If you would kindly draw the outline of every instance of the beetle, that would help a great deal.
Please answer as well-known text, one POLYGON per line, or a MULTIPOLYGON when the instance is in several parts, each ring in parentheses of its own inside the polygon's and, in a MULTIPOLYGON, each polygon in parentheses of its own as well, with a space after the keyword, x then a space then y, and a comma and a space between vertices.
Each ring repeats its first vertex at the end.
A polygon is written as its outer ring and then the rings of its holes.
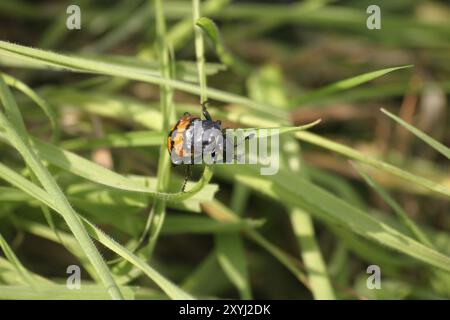
MULTIPOLYGON (((184 191, 186 184, 191 172, 191 165, 195 163, 201 163, 204 155, 210 155, 210 164, 229 162, 237 158, 235 156, 231 157, 227 157, 227 151, 233 151, 236 146, 232 138, 226 135, 226 129, 222 128, 222 124, 221 120, 213 120, 206 107, 209 102, 206 101, 201 103, 204 120, 197 117, 186 112, 183 115, 170 130, 167 139, 167 146, 171 159, 173 165, 187 164, 185 179, 182 188, 182 192, 184 191)), ((247 140, 251 136, 247 136, 243 139, 247 140)))

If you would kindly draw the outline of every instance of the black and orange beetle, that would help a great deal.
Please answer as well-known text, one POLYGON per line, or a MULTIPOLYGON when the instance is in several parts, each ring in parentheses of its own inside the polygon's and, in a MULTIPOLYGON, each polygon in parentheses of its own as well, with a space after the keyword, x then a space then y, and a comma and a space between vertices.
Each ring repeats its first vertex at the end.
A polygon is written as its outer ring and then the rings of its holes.
MULTIPOLYGON (((202 109, 202 113, 205 119, 203 120, 196 116, 186 113, 182 116, 172 128, 168 134, 167 145, 168 149, 173 165, 187 164, 185 180, 182 187, 183 192, 190 173, 190 165, 202 163, 204 155, 210 155, 208 164, 223 163, 229 162, 235 160, 234 151, 235 146, 234 140, 226 135, 220 120, 213 120, 206 107, 206 101, 201 104, 202 109), (228 156, 227 152, 232 152, 232 157, 228 156)), ((245 139, 249 139, 248 135, 245 139)))

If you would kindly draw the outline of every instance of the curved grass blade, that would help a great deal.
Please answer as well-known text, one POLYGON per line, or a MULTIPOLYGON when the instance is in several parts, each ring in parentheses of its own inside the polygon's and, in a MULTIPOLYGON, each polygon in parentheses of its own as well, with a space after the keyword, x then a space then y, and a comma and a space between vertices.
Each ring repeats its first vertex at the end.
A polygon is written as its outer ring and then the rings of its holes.
MULTIPOLYGON (((25 84, 18 80, 6 74, 0 73, 0 77, 3 77, 4 83, 17 89, 33 100, 42 109, 49 119, 53 129, 52 136, 52 140, 56 143, 59 139, 60 131, 57 119, 55 114, 48 104, 30 88, 25 84)), ((3 87, 5 108, 6 113, 13 119, 16 124, 16 127, 20 129, 24 137, 27 136, 25 126, 18 107, 10 91, 3 87)), ((42 209, 43 214, 50 226, 55 227, 51 216, 47 208, 43 206, 42 209)), ((38 180, 33 171, 28 166, 33 182, 38 180)), ((53 230, 57 233, 56 229, 53 230)))
MULTIPOLYGON (((167 34, 167 40, 170 45, 176 50, 182 47, 192 36, 192 18, 186 15, 186 16, 181 18, 183 19, 171 28, 167 34)), ((231 0, 208 0, 204 2, 201 8, 203 14, 208 15, 221 11, 231 0)), ((170 6, 169 2, 167 6, 170 6)))
POLYGON ((0 76, 2 76, 6 84, 15 88, 20 91, 26 95, 40 107, 50 121, 51 126, 53 130, 52 135, 52 140, 55 144, 59 141, 60 133, 59 123, 55 112, 46 101, 37 94, 37 93, 24 83, 17 79, 9 75, 0 72, 0 76))
POLYGON ((249 68, 243 63, 237 59, 228 51, 224 45, 218 28, 214 21, 206 17, 201 17, 196 20, 195 24, 202 29, 205 34, 211 41, 218 56, 222 63, 228 66, 233 67, 238 71, 242 73, 249 72, 249 68))

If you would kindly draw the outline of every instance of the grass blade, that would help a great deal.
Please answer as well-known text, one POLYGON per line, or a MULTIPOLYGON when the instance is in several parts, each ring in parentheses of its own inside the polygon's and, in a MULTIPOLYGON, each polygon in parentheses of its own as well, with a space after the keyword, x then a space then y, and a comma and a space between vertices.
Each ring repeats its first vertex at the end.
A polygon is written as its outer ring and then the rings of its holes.
POLYGON ((295 134, 298 139, 328 149, 352 159, 365 163, 371 166, 387 172, 413 183, 443 196, 450 197, 450 189, 433 181, 406 171, 383 161, 373 158, 367 156, 358 151, 347 146, 343 145, 309 132, 303 131, 295 134))
POLYGON ((205 35, 210 39, 213 44, 216 53, 220 60, 223 64, 234 68, 234 69, 242 74, 244 74, 250 71, 247 65, 242 62, 234 57, 227 49, 223 43, 219 30, 217 26, 214 21, 206 17, 201 17, 195 21, 195 25, 201 28, 205 35))
POLYGON ((293 105, 297 106, 303 104, 315 102, 321 98, 330 96, 332 94, 343 90, 347 90, 380 77, 384 75, 395 71, 412 67, 412 65, 408 65, 402 66, 388 68, 370 72, 343 80, 337 82, 324 87, 310 93, 308 93, 294 100, 293 105))
POLYGON ((15 78, 8 75, 0 73, 0 76, 2 76, 6 84, 15 88, 25 94, 39 106, 45 114, 49 120, 53 130, 52 135, 52 141, 56 143, 59 141, 60 132, 59 123, 55 111, 49 106, 47 102, 28 86, 24 83, 15 78))
POLYGON ((247 300, 252 299, 252 295, 248 278, 247 264, 246 262, 244 248, 242 240, 238 234, 222 234, 215 237, 216 252, 219 263, 228 277, 238 290, 242 299, 246 299, 247 300))
POLYGON ((164 135, 162 133, 153 131, 131 131, 133 132, 107 134, 105 137, 92 139, 86 138, 79 138, 70 140, 66 140, 61 143, 63 149, 70 150, 87 150, 101 147, 116 148, 123 148, 156 146, 160 146, 164 135))
POLYGON ((336 299, 334 292, 334 290, 329 277, 326 264, 319 246, 315 233, 313 221, 310 213, 301 209, 297 207, 290 209, 290 218, 294 233, 301 249, 300 253, 308 276, 308 285, 315 300, 332 300, 336 299))
MULTIPOLYGON (((104 288, 98 285, 85 284, 83 283, 80 289, 74 290, 68 289, 66 285, 58 285, 54 284, 48 285, 39 285, 39 287, 21 286, 8 286, 0 285, 0 299, 17 300, 108 300, 109 296, 104 292, 104 288)), ((126 300, 134 300, 136 288, 120 286, 120 289, 123 293, 126 300)))
MULTIPOLYGON (((298 281, 302 283, 309 288, 307 277, 299 268, 295 260, 279 248, 271 243, 256 231, 252 229, 248 229, 244 232, 250 239, 259 245, 272 255, 272 256, 288 269, 297 279, 298 281)), ((220 219, 222 221, 232 221, 239 218, 239 216, 221 203, 216 200, 202 204, 206 213, 216 219, 220 219)))
POLYGON ((450 159, 450 148, 442 144, 423 132, 411 125, 406 122, 388 111, 382 108, 381 109, 382 112, 412 133, 429 145, 443 155, 449 159, 450 159))
MULTIPOLYGON (((164 200, 160 199, 156 199, 152 206, 148 216, 145 228, 136 248, 140 247, 147 236, 149 236, 147 245, 143 250, 147 256, 151 257, 163 225, 166 213, 166 204, 164 200)), ((166 42, 166 26, 163 5, 161 0, 155 0, 154 5, 156 16, 156 31, 158 55, 160 67, 160 73, 164 78, 168 79, 172 78, 171 62, 168 45, 166 42)), ((166 150, 166 137, 163 135, 158 162, 156 191, 161 192, 167 191, 171 173, 171 160, 166 150)), ((169 127, 175 120, 175 112, 173 104, 173 92, 172 88, 166 85, 160 85, 160 108, 163 119, 163 123, 162 128, 163 132, 169 132, 169 127)))
MULTIPOLYGON (((32 220, 14 218, 13 221, 14 226, 21 230, 25 231, 35 236, 40 237, 59 244, 63 244, 66 249, 78 259, 83 267, 94 280, 98 281, 99 279, 97 274, 95 270, 92 265, 86 257, 83 251, 75 237, 69 233, 63 232, 65 231, 58 230, 58 234, 55 234, 54 230, 48 226, 31 221, 32 220)), ((15 189, 18 192, 22 193, 28 197, 30 196, 21 190, 15 189)), ((46 206, 43 203, 42 206, 46 206)), ((33 199, 35 198, 29 197, 33 199)))
POLYGON ((33 288, 36 283, 32 276, 29 272, 22 264, 8 244, 0 232, 0 248, 2 249, 5 256, 16 270, 18 274, 22 277, 25 282, 33 288))
POLYGON ((425 245, 432 248, 433 246, 428 238, 409 217, 407 213, 403 209, 383 188, 366 173, 363 170, 358 164, 351 162, 353 166, 359 174, 366 182, 369 186, 375 190, 392 209, 398 217, 403 224, 407 227, 412 235, 419 241, 425 245))

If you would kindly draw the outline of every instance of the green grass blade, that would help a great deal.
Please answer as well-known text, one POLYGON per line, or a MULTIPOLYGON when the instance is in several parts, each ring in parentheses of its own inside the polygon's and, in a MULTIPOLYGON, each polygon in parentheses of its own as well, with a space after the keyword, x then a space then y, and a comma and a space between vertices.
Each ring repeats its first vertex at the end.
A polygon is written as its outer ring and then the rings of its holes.
MULTIPOLYGON (((170 80, 173 76, 171 66, 172 62, 170 56, 168 44, 166 42, 166 25, 164 13, 163 4, 161 0, 155 0, 154 5, 156 16, 156 43, 158 51, 158 56, 160 67, 160 72, 163 77, 170 80)), ((146 236, 149 236, 147 244, 143 251, 146 252, 146 256, 151 257, 163 225, 166 214, 166 202, 162 199, 156 199, 152 206, 148 216, 146 225, 137 247, 140 247, 146 236)), ((171 160, 169 155, 166 151, 166 137, 162 137, 158 162, 156 191, 160 192, 164 192, 168 189, 171 172, 171 160)), ((162 128, 163 132, 169 132, 170 125, 175 122, 175 112, 173 104, 173 89, 167 85, 160 85, 160 108, 163 119, 163 124, 162 128)))
POLYGON ((44 99, 40 97, 37 93, 24 83, 13 77, 6 74, 0 73, 0 76, 2 76, 6 84, 15 88, 25 94, 39 106, 45 114, 49 120, 53 130, 52 135, 52 139, 56 144, 59 140, 60 132, 59 124, 56 113, 44 99))
POLYGON ((182 300, 190 300, 194 298, 190 295, 182 290, 151 267, 141 259, 135 255, 130 251, 116 242, 91 223, 86 220, 84 220, 86 224, 90 226, 90 231, 92 236, 104 245, 141 270, 161 288, 171 299, 182 300))
POLYGON ((332 300, 336 299, 333 287, 330 280, 325 261, 318 243, 315 233, 313 221, 310 213, 297 207, 291 209, 289 213, 292 226, 300 247, 301 249, 300 253, 308 275, 308 283, 314 299, 319 300, 332 300))
POLYGON ((312 122, 301 126, 292 126, 274 127, 260 128, 262 127, 255 128, 233 129, 228 129, 225 131, 230 131, 234 133, 238 130, 243 130, 244 134, 248 132, 255 132, 259 138, 266 138, 270 137, 274 135, 282 135, 287 133, 291 133, 299 131, 303 131, 311 128, 317 125, 321 122, 321 118, 317 120, 312 122))
MULTIPOLYGON (((240 294, 241 299, 252 299, 252 292, 249 275, 247 258, 245 254, 243 240, 240 234, 237 233, 229 236, 231 243, 235 244, 227 251, 228 246, 226 242, 224 246, 220 242, 224 242, 229 240, 223 237, 216 237, 216 253, 222 268, 238 290, 240 294), (232 249, 234 245, 237 249, 232 249)), ((240 184, 236 183, 234 185, 230 208, 237 216, 241 218, 250 194, 250 189, 240 184)))
MULTIPOLYGON (((298 139, 309 143, 335 152, 351 159, 357 160, 413 183, 415 185, 420 186, 426 190, 434 192, 435 194, 450 197, 450 189, 445 186, 423 177, 417 175, 385 162, 381 160, 368 156, 350 147, 320 136, 311 132, 303 131, 295 132, 295 137, 298 139)), ((220 113, 221 118, 225 119, 249 126, 271 126, 276 127, 280 125, 280 123, 276 121, 270 120, 254 115, 248 115, 241 113, 220 113)))
MULTIPOLYGON (((263 248, 290 271, 299 281, 309 288, 309 286, 306 275, 301 271, 296 263, 293 258, 288 255, 278 247, 274 245, 266 239, 255 230, 251 229, 247 229, 245 233, 249 238, 263 248)), ((204 209, 209 215, 215 217, 220 216, 222 220, 232 221, 238 219, 239 219, 239 215, 235 213, 215 199, 214 201, 202 204, 204 209)))
POLYGON ((252 299, 252 295, 248 278, 247 264, 246 262, 244 248, 242 240, 238 234, 222 234, 215 237, 216 252, 219 263, 226 274, 238 290, 242 299, 246 299, 247 300, 252 299))
POLYGON ((343 155, 347 157, 367 164, 371 166, 392 174, 436 193, 450 198, 450 189, 433 181, 406 171, 383 161, 369 157, 358 151, 347 146, 343 145, 309 132, 304 131, 295 133, 295 136, 299 139, 343 155))
POLYGON ((202 297, 209 298, 218 292, 223 292, 231 289, 230 283, 220 268, 214 249, 213 252, 208 254, 196 267, 190 275, 183 280, 182 287, 190 292, 193 292, 197 295, 202 297))
POLYGON ((296 279, 302 283, 310 290, 311 290, 307 276, 299 267, 298 261, 297 261, 292 257, 275 245, 269 241, 259 233, 254 230, 248 230, 247 233, 248 237, 254 242, 263 248, 269 253, 297 278, 296 279))
POLYGON ((450 159, 450 148, 442 144, 423 132, 393 114, 386 110, 382 108, 381 107, 381 111, 402 126, 422 140, 440 153, 449 159, 450 159))
POLYGON ((0 267, 1 273, 2 283, 8 285, 22 285, 30 287, 34 287, 38 286, 42 284, 44 285, 55 284, 52 281, 28 270, 25 271, 33 278, 34 285, 30 285, 28 280, 24 279, 24 277, 18 271, 16 266, 12 263, 6 259, 0 256, 0 267))
MULTIPOLYGON (((66 285, 58 285, 54 284, 50 285, 39 285, 38 287, 22 286, 8 286, 0 285, 0 299, 17 300, 109 300, 109 295, 105 293, 104 288, 98 285, 86 284, 82 283, 80 289, 74 290, 68 289, 66 285)), ((136 288, 120 286, 120 289, 123 293, 125 299, 134 301, 136 288)))
POLYGON ((108 134, 101 138, 79 138, 62 141, 61 144, 62 148, 68 150, 88 150, 101 147, 116 148, 147 147, 150 146, 160 146, 164 135, 162 133, 153 131, 131 131, 133 132, 117 133, 108 134))
POLYGON ((227 66, 234 67, 236 71, 238 71, 243 74, 250 71, 248 67, 243 63, 234 57, 227 49, 223 43, 219 30, 217 26, 214 21, 206 17, 201 17, 195 22, 196 26, 200 27, 205 34, 212 42, 216 53, 222 63, 227 66))
MULTIPOLYGON (((99 280, 98 276, 95 270, 92 265, 86 257, 76 238, 72 235, 63 231, 59 230, 57 235, 53 229, 43 224, 40 224, 31 220, 14 218, 13 221, 14 226, 21 230, 25 231, 35 236, 40 237, 59 244, 64 244, 64 247, 80 261, 83 267, 94 280, 99 280)), ((18 192, 22 193, 27 196, 29 195, 18 189, 14 189, 18 192)))
MULTIPOLYGON (((5 112, 6 117, 11 121, 6 123, 11 123, 10 128, 14 127, 18 134, 22 137, 28 137, 27 132, 22 115, 21 114, 16 102, 10 90, 7 86, 5 81, 3 77, 0 77, 0 101, 2 102, 5 112)), ((6 131, 6 128, 4 126, 0 126, 4 130, 6 131)))
POLYGON ((4 238, 0 232, 0 248, 2 249, 5 256, 20 275, 26 283, 32 287, 32 288, 35 287, 36 283, 32 276, 29 272, 22 264, 8 244, 6 240, 4 238))
MULTIPOLYGON (((104 137, 100 138, 79 138, 62 141, 61 144, 62 148, 68 150, 88 150, 101 147, 116 148, 122 148, 156 146, 161 146, 163 138, 167 137, 163 133, 152 131, 131 131, 133 132, 117 133, 108 134, 104 137)), ((305 125, 294 127, 282 127, 260 128, 245 128, 243 132, 251 131, 258 132, 264 130, 268 130, 268 133, 258 135, 258 137, 271 137, 272 135, 289 133, 297 131, 309 129, 320 123, 320 119, 316 121, 305 125), (277 132, 274 131, 276 128, 277 132)), ((230 131, 235 131, 235 129, 226 129, 230 131)))
MULTIPOLYGON (((181 48, 192 36, 192 19, 189 15, 188 17, 183 17, 183 19, 172 27, 167 34, 167 40, 175 50, 181 48)), ((202 6, 202 10, 203 14, 207 15, 218 12, 226 6, 231 0, 207 0, 202 6)))
POLYGON ((337 82, 312 92, 304 95, 294 100, 292 104, 296 106, 302 104, 311 103, 316 101, 323 97, 327 97, 332 94, 343 90, 347 90, 380 77, 386 74, 399 70, 412 67, 412 65, 407 65, 405 66, 393 67, 370 72, 343 80, 337 82))
POLYGON ((419 241, 425 245, 433 248, 432 244, 428 238, 409 217, 407 213, 403 209, 379 184, 375 181, 357 164, 352 162, 353 166, 359 174, 366 182, 369 186, 375 190, 392 209, 398 217, 401 222, 407 227, 412 235, 419 241))
POLYGON ((259 227, 265 222, 260 220, 242 219, 231 222, 223 222, 204 217, 187 216, 179 215, 169 215, 161 231, 164 234, 173 234, 188 233, 203 234, 214 233, 218 234, 229 235, 236 232, 259 227))
POLYGON ((223 44, 220 35, 217 25, 210 19, 206 17, 200 17, 195 21, 195 25, 201 28, 203 31, 213 43, 217 51, 219 52, 224 50, 223 44))
POLYGON ((200 91, 200 103, 204 103, 208 100, 207 95, 207 80, 205 70, 204 42, 202 32, 200 28, 196 24, 199 19, 201 15, 200 10, 200 0, 192 0, 192 13, 194 34, 195 48, 197 67, 199 77, 200 91))
MULTIPOLYGON (((215 240, 215 250, 218 261, 222 269, 238 291, 242 299, 252 299, 252 295, 247 263, 243 241, 239 233, 234 233, 230 234, 224 234, 216 235, 215 240)), ((208 203, 205 208, 212 217, 219 221, 228 223, 236 221, 245 221, 240 216, 233 212, 221 202, 215 200, 208 203)), ((250 227, 243 230, 246 231, 251 231, 250 227)))

